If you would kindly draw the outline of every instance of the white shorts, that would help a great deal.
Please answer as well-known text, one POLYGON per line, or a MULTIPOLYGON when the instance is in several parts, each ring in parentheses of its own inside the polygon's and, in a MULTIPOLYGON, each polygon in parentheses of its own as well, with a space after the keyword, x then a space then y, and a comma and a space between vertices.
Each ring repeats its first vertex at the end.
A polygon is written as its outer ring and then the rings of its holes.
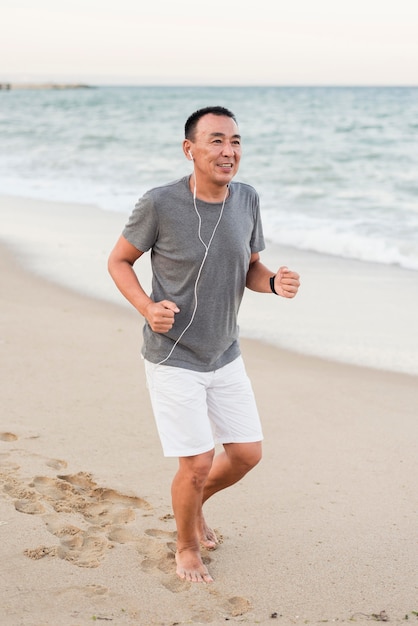
POLYGON ((164 455, 180 457, 192 456, 206 452, 214 448, 215 444, 260 442, 263 438, 261 425, 251 384, 246 372, 242 358, 239 357, 231 363, 213 372, 199 372, 182 368, 154 364, 145 360, 145 370, 151 402, 164 455))

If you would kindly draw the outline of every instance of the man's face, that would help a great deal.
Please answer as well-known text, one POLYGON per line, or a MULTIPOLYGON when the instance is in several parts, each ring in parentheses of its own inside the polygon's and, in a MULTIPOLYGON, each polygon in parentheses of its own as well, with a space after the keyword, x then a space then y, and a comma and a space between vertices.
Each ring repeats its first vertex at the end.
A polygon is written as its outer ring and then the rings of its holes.
POLYGON ((193 155, 194 163, 197 178, 200 182, 223 186, 229 183, 238 171, 241 155, 241 139, 236 122, 231 117, 208 114, 200 119, 197 125, 194 140, 191 144, 190 149, 193 155))

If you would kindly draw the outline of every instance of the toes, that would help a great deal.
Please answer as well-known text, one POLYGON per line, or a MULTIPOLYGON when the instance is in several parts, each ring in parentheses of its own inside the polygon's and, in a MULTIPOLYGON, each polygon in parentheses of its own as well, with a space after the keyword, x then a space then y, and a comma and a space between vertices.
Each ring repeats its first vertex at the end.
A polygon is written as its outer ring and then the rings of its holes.
POLYGON ((207 573, 203 575, 203 582, 207 583, 211 583, 214 580, 209 573, 207 573))
POLYGON ((190 571, 182 569, 178 569, 176 572, 177 576, 182 580, 190 582, 195 582, 199 583, 201 582, 208 583, 213 582, 213 579, 207 570, 203 572, 196 570, 192 570, 190 571))
POLYGON ((186 580, 186 572, 183 570, 181 570, 177 569, 176 572, 177 576, 182 580, 186 580))

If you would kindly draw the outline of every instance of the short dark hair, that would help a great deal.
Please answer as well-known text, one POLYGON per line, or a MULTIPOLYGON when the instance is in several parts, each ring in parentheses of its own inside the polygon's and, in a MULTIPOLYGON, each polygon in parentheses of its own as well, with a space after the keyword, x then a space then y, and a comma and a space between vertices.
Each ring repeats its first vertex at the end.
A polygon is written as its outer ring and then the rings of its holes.
POLYGON ((235 116, 232 112, 224 107, 220 106, 209 106, 204 108, 203 108, 196 111, 190 115, 185 124, 185 138, 193 141, 196 128, 199 120, 204 116, 208 114, 213 114, 213 115, 230 117, 237 123, 235 116))

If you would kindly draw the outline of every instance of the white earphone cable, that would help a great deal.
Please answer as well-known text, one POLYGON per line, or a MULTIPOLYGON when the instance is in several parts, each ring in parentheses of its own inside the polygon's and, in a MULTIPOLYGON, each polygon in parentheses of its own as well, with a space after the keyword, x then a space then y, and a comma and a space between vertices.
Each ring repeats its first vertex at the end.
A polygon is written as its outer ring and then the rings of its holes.
POLYGON ((228 193, 228 187, 227 187, 219 216, 207 245, 202 238, 201 233, 202 220, 196 205, 196 178, 195 178, 193 198, 194 209, 198 217, 198 237, 205 249, 205 253, 197 274, 196 280, 194 286, 194 306, 191 318, 187 325, 176 340, 169 353, 164 359, 156 365, 160 365, 166 362, 171 356, 174 350, 188 329, 189 329, 193 322, 195 317, 198 305, 198 301, 197 288, 208 253, 210 247, 220 222, 223 214, 225 203, 228 193))

